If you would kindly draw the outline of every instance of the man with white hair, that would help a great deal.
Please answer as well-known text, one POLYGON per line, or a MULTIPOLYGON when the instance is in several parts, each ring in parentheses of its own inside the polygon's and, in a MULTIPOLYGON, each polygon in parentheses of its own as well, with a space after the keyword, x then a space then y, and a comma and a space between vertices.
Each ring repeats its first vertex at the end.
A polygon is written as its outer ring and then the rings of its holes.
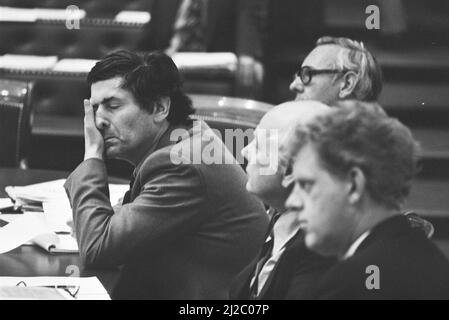
POLYGON ((246 187, 249 192, 255 195, 270 207, 271 224, 268 230, 265 243, 258 257, 235 279, 231 291, 231 298, 236 299, 303 299, 308 298, 310 288, 325 271, 333 264, 334 260, 321 257, 305 248, 303 234, 299 229, 299 225, 296 214, 287 211, 284 205, 290 188, 281 186, 287 169, 283 163, 279 163, 278 152, 280 142, 292 126, 298 122, 304 124, 309 122, 317 116, 327 112, 330 108, 322 103, 311 101, 295 101, 282 104, 269 111, 261 120, 255 131, 253 141, 242 150, 242 154, 249 162, 247 167, 248 181, 246 187))
MULTIPOLYGON (((304 60, 300 68, 295 74, 294 79, 290 85, 290 90, 296 94, 295 100, 316 100, 337 108, 355 104, 383 112, 377 101, 382 89, 382 74, 380 66, 373 55, 367 49, 363 43, 348 38, 324 36, 318 39, 315 47, 304 60)), ((412 225, 422 229, 430 238, 434 231, 432 224, 413 213, 405 213, 412 225)))
POLYGON ((377 101, 382 88, 382 76, 380 67, 373 55, 366 49, 363 43, 347 38, 338 38, 325 36, 318 39, 316 46, 304 60, 300 68, 295 74, 294 79, 289 86, 290 90, 296 94, 295 100, 316 100, 330 105, 342 100, 353 99, 361 101, 377 101))

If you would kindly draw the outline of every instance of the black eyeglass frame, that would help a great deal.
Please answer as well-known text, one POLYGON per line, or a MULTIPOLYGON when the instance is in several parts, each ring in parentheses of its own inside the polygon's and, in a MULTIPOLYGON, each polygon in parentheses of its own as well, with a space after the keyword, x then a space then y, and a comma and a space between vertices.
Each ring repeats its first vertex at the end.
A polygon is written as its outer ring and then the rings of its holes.
POLYGON ((295 76, 300 78, 303 84, 306 85, 310 83, 311 82, 314 75, 323 74, 332 74, 345 73, 353 70, 347 69, 314 69, 308 66, 302 66, 295 74, 295 76), (309 74, 307 78, 304 74, 304 72, 308 72, 308 74, 309 74))

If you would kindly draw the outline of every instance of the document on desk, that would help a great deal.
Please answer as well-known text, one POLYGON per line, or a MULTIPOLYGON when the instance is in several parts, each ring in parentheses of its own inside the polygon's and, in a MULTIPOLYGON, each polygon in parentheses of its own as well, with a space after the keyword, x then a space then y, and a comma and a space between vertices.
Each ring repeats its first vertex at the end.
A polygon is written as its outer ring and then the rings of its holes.
POLYGON ((6 225, 0 228, 0 254, 8 252, 24 244, 32 243, 51 253, 75 253, 79 252, 76 240, 69 234, 58 234, 52 231, 50 226, 46 222, 44 213, 25 213, 12 220, 6 225))
MULTIPOLYGON (((66 179, 61 179, 25 186, 9 186, 4 189, 7 193, 15 202, 15 204, 22 207, 23 215, 7 215, 1 214, 0 219, 4 220, 9 223, 0 229, 0 254, 14 249, 21 245, 30 243, 35 244, 52 253, 75 253, 79 252, 76 240, 70 235, 71 229, 67 223, 72 217, 72 212, 68 198, 63 187, 66 179), (38 212, 26 212, 30 208, 38 212)), ((109 189, 111 204, 113 205, 117 204, 129 188, 127 184, 110 184, 109 189)))
POLYGON ((5 209, 7 209, 13 207, 14 204, 13 203, 10 198, 0 198, 0 212, 5 209))
POLYGON ((65 182, 65 178, 56 180, 34 184, 26 186, 7 186, 5 189, 6 193, 14 200, 19 201, 23 200, 26 201, 42 202, 47 201, 64 199, 66 198, 66 194, 63 186, 65 182))
MULTIPOLYGON (((9 197, 14 200, 20 205, 30 205, 34 206, 52 202, 59 205, 63 205, 65 210, 70 207, 67 196, 63 186, 66 180, 64 179, 59 179, 57 180, 50 181, 24 186, 7 186, 5 190, 9 197)), ((129 185, 125 184, 109 184, 110 201, 112 205, 116 205, 129 188, 129 185)))
POLYGON ((105 289, 97 277, 0 277, 0 287, 14 287, 18 285, 25 285, 28 287, 35 287, 64 288, 68 289, 77 300, 110 300, 110 297, 105 289))

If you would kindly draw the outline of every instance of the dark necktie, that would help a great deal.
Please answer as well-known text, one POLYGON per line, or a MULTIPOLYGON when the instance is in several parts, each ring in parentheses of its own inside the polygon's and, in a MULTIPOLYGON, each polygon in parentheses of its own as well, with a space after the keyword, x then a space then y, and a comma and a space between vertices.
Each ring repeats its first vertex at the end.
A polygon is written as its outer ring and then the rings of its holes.
POLYGON ((122 205, 124 205, 130 202, 131 202, 131 193, 132 189, 135 179, 134 175, 133 175, 130 182, 130 188, 125 194, 122 201, 122 205))
POLYGON ((179 8, 174 27, 174 33, 171 42, 170 47, 174 52, 185 51, 193 51, 202 52, 206 50, 205 39, 205 25, 207 0, 183 0, 179 8))
POLYGON ((264 265, 271 256, 274 243, 274 236, 273 229, 274 225, 280 216, 282 214, 277 212, 273 214, 270 222, 268 232, 270 239, 264 243, 259 258, 255 271, 254 276, 254 281, 250 289, 250 298, 253 299, 257 298, 258 293, 259 289, 258 287, 259 281, 259 275, 264 265))

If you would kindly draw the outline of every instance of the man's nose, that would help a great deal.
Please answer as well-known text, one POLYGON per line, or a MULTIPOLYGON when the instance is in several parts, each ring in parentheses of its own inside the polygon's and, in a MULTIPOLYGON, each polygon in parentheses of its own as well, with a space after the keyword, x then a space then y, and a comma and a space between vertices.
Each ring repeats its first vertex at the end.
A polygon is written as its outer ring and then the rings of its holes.
POLYGON ((100 105, 94 112, 95 118, 95 124, 98 130, 102 131, 108 127, 109 125, 109 121, 108 121, 106 116, 103 111, 103 109, 100 105))
POLYGON ((248 150, 247 150, 249 145, 245 146, 243 149, 242 147, 241 153, 242 157, 244 157, 247 161, 248 159, 248 150))
POLYGON ((251 142, 241 150, 241 154, 247 161, 251 161, 252 157, 252 153, 254 152, 254 143, 253 141, 251 142))
POLYGON ((295 211, 299 211, 303 209, 304 205, 304 203, 302 199, 301 192, 298 187, 298 186, 295 185, 291 191, 290 194, 287 199, 285 205, 286 208, 295 211))
POLYGON ((302 82, 300 77, 296 76, 295 77, 291 83, 289 87, 290 91, 294 92, 301 93, 304 91, 304 85, 302 82))

